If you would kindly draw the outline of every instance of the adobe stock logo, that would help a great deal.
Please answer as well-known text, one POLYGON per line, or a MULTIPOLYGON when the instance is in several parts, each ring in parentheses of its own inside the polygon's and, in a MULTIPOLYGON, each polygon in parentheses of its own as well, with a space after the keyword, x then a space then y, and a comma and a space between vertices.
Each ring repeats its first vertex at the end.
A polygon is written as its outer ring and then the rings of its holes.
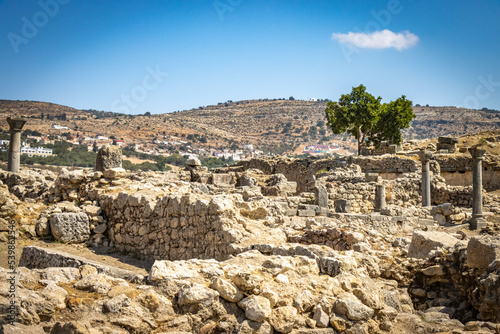
POLYGON ((500 88, 500 81, 493 81, 493 77, 491 73, 486 79, 482 76, 478 77, 479 84, 476 85, 473 95, 470 95, 465 98, 463 103, 466 108, 473 109, 479 109, 481 106, 481 101, 484 101, 491 97, 492 93, 493 95, 496 90, 496 86, 500 88))
POLYGON ((19 53, 19 46, 22 44, 26 45, 31 40, 36 37, 40 29, 47 25, 50 19, 54 17, 59 13, 60 5, 68 4, 71 0, 40 0, 37 4, 42 9, 38 11, 29 19, 25 16, 21 17, 22 25, 20 33, 8 32, 7 37, 15 53, 19 53))
POLYGON ((242 0, 214 0, 212 4, 219 17, 220 21, 223 21, 226 12, 231 12, 244 1, 242 0))
POLYGON ((122 93, 119 98, 114 100, 111 105, 112 111, 116 112, 125 113, 130 113, 134 109, 138 107, 140 103, 147 99, 148 93, 156 89, 164 80, 168 76, 168 72, 162 72, 158 64, 154 70, 151 66, 147 66, 146 69, 147 74, 143 78, 141 83, 133 87, 130 91, 130 93, 122 93))

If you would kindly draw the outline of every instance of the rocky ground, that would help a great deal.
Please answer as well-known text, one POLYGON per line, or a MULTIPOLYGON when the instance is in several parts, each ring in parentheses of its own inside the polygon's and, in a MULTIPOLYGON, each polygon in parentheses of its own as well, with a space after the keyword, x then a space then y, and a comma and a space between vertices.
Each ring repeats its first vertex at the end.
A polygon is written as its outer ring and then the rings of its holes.
MULTIPOLYGON (((380 160, 347 162, 314 160, 300 175, 301 165, 292 161, 262 161, 213 173, 194 164, 181 171, 165 173, 129 173, 116 167, 102 172, 80 170, 55 172, 23 169, 20 174, 0 173, 0 230, 1 263, 0 276, 0 322, 5 333, 368 333, 500 333, 500 244, 497 210, 500 201, 494 192, 485 195, 485 216, 489 223, 480 231, 469 231, 467 221, 470 217, 470 192, 445 185, 442 178, 434 174, 432 185, 436 200, 452 200, 423 209, 420 203, 418 169, 399 179, 385 180, 363 173, 364 166, 385 165, 380 160), (9 221, 15 221, 18 238, 17 248, 18 272, 14 283, 7 265, 9 221), (374 213, 375 184, 384 184, 387 188, 385 209, 374 213), (9 325, 10 290, 15 290, 16 322, 9 325), (320 169, 309 182, 309 170, 320 169)), ((410 166, 408 161, 400 161, 401 166, 410 166)))

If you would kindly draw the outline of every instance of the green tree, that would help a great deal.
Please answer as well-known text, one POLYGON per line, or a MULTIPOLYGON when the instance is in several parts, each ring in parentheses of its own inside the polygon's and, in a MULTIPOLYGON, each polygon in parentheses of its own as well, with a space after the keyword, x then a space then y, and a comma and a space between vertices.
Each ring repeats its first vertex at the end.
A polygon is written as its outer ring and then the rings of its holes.
POLYGON ((362 85, 353 88, 350 94, 343 94, 338 102, 328 102, 325 111, 328 125, 334 134, 339 134, 347 132, 354 136, 357 140, 358 144, 358 155, 360 152, 361 148, 365 141, 366 137, 371 135, 374 126, 377 120, 381 105, 381 97, 376 98, 372 95, 366 92, 366 87, 362 85))
POLYGON ((379 119, 375 126, 373 135, 368 139, 378 147, 383 140, 388 141, 394 144, 400 144, 402 141, 401 129, 407 128, 412 119, 416 117, 413 112, 412 101, 406 99, 404 95, 399 98, 386 104, 383 104, 379 119))
POLYGON ((334 134, 340 134, 346 132, 354 136, 358 144, 358 154, 360 154, 361 149, 367 142, 372 143, 378 146, 382 140, 387 140, 396 144, 401 143, 401 129, 408 127, 410 122, 415 116, 412 109, 412 101, 408 100, 403 96, 387 104, 381 104, 381 97, 376 98, 367 92, 365 86, 361 85, 357 87, 353 87, 350 94, 343 94, 338 102, 328 102, 325 111, 328 125, 334 134))

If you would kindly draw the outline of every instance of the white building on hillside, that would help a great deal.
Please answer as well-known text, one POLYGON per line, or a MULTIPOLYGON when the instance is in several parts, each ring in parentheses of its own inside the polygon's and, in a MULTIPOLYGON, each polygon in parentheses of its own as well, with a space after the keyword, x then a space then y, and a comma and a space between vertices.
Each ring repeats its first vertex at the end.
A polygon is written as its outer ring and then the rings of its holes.
POLYGON ((53 151, 51 148, 37 147, 36 147, 25 146, 21 147, 21 154, 26 154, 30 157, 34 156, 38 156, 45 157, 53 155, 53 151))

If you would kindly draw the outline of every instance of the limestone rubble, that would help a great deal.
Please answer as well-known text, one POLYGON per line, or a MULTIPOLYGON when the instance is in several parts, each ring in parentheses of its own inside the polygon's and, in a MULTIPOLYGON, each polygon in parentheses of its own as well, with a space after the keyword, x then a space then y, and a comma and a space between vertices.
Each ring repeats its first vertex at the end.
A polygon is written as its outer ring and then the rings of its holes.
MULTIPOLYGON (((332 160, 255 160, 211 172, 193 163, 183 171, 162 173, 143 172, 131 173, 115 168, 102 171, 76 170, 56 173, 45 170, 22 170, 17 174, 0 172, 0 224, 14 219, 27 237, 53 238, 61 242, 82 243, 91 248, 132 254, 138 259, 154 261, 146 276, 54 250, 25 246, 15 284, 20 324, 6 325, 9 283, 7 270, 0 270, 0 308, 5 332, 23 328, 46 333, 420 333, 496 333, 500 329, 500 239, 494 223, 476 235, 464 229, 471 214, 471 188, 447 185, 441 176, 433 175, 431 181, 433 208, 421 208, 419 165, 412 159, 384 156, 372 160, 366 157, 332 160), (386 208, 374 213, 375 186, 382 183, 386 189, 386 208), (384 167, 388 173, 401 173, 398 178, 378 177, 384 167)), ((491 210, 487 217, 494 217, 499 202, 497 197, 484 193, 485 210, 491 210)))

